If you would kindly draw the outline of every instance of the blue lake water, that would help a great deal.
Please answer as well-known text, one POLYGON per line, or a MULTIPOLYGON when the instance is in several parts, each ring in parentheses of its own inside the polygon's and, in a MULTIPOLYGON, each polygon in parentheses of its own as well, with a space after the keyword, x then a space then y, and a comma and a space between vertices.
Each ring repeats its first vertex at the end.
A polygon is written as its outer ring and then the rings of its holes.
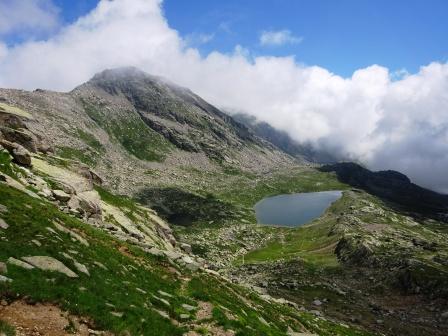
POLYGON ((294 227, 300 226, 305 224, 322 215, 329 206, 335 201, 339 199, 342 195, 342 191, 325 191, 323 192, 288 194, 271 197, 263 199, 255 205, 256 216, 258 223, 268 225, 294 227))

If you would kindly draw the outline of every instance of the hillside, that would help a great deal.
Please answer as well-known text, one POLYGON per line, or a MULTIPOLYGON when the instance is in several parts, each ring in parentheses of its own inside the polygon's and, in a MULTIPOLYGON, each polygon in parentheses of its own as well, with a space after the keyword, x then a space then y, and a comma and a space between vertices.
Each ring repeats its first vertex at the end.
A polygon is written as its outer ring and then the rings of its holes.
POLYGON ((448 328, 448 233, 446 223, 446 197, 418 187, 398 172, 371 172, 354 164, 340 164, 315 168, 302 155, 303 148, 295 147, 299 152, 285 150, 275 139, 237 121, 186 89, 133 68, 104 70, 69 93, 0 89, 0 334, 35 335, 93 334, 114 335, 375 335, 445 335, 448 328), (298 229, 257 225, 253 207, 259 200, 272 195, 342 189, 344 195, 319 218, 298 229), (52 323, 43 323, 50 316, 52 323))

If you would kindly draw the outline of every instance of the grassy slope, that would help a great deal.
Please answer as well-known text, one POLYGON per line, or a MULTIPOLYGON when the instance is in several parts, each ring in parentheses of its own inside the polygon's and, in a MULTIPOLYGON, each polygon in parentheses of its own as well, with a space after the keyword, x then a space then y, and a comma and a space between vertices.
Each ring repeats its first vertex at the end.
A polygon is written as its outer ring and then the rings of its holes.
POLYGON ((105 130, 113 139, 117 140, 128 153, 142 160, 151 161, 163 161, 167 153, 175 147, 162 136, 147 126, 143 121, 138 114, 132 111, 128 111, 124 117, 111 117, 107 110, 103 111, 102 109, 83 101, 84 107, 86 112, 89 116, 97 125, 105 130))
MULTIPOLYGON (((7 207, 8 211, 0 216, 11 226, 6 230, 0 230, 0 261, 5 262, 9 257, 20 258, 26 256, 40 255, 51 256, 61 261, 71 269, 76 270, 74 262, 62 254, 64 252, 86 266, 90 272, 90 276, 77 272, 80 278, 70 279, 62 274, 35 269, 25 270, 9 264, 7 276, 14 282, 0 284, 0 298, 12 301, 22 297, 32 302, 53 302, 74 314, 91 317, 97 328, 113 331, 118 334, 129 333, 133 335, 179 335, 186 331, 186 327, 174 324, 159 314, 155 309, 167 312, 171 319, 180 320, 180 314, 188 313, 180 306, 184 303, 196 306, 199 300, 207 300, 215 305, 212 321, 194 321, 195 328, 207 327, 214 322, 226 328, 231 328, 241 335, 284 335, 288 326, 299 331, 302 325, 321 335, 363 335, 363 333, 313 317, 307 313, 300 314, 289 308, 265 302, 243 288, 229 284, 212 275, 202 274, 191 275, 185 271, 182 277, 176 276, 166 259, 153 257, 144 253, 139 249, 118 241, 80 221, 61 212, 53 204, 34 198, 0 183, 0 203, 7 207), (82 235, 91 244, 88 248, 74 240, 67 234, 58 232, 53 224, 54 220, 82 235), (169 306, 152 295, 160 296, 159 289, 171 295, 164 298, 171 302, 169 306), (122 317, 113 316, 112 312, 124 313, 122 317), (258 316, 269 322, 269 326, 264 325, 258 316), (232 318, 226 315, 228 308, 232 313, 232 318), (31 240, 38 240, 42 245, 38 246, 31 240), (105 269, 93 263, 103 263, 105 269)), ((132 208, 127 200, 102 192, 102 196, 111 203, 118 202, 132 208)), ((5 158, 1 170, 6 173, 12 172, 11 166, 5 158)))

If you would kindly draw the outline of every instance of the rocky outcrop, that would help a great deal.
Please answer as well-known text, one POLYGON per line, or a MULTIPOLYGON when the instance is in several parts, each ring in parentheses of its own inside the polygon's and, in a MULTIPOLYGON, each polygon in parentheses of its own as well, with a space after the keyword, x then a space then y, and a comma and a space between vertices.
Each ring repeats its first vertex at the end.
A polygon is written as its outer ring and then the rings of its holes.
POLYGON ((16 129, 11 128, 3 126, 4 127, 0 127, 0 132, 5 140, 13 143, 17 143, 21 145, 31 152, 36 154, 38 147, 38 141, 36 136, 28 130, 24 128, 16 129))
POLYGON ((10 142, 6 140, 1 140, 0 138, 0 145, 2 145, 11 155, 14 159, 15 162, 20 165, 27 166, 31 166, 31 154, 26 148, 19 144, 10 142))
POLYGON ((374 265, 377 261, 375 257, 374 249, 369 245, 367 241, 350 236, 344 236, 337 244, 335 249, 335 253, 340 261, 349 264, 361 266, 370 266, 374 265))

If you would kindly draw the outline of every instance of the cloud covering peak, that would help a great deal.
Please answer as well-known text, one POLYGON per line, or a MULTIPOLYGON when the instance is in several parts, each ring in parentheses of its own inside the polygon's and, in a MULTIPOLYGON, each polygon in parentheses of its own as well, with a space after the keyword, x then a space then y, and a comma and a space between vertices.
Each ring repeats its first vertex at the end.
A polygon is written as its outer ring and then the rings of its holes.
POLYGON ((376 65, 357 70, 350 78, 340 77, 321 67, 298 64, 294 57, 251 56, 245 48, 237 46, 232 54, 213 52, 204 57, 183 37, 170 27, 163 14, 160 0, 102 0, 94 10, 74 23, 62 29, 57 35, 42 41, 31 41, 8 47, 0 42, 0 86, 30 89, 41 88, 60 90, 70 90, 103 69, 122 66, 136 66, 152 74, 164 76, 181 85, 186 86, 216 105, 231 110, 243 111, 286 131, 296 140, 324 147, 342 155, 365 163, 373 169, 396 169, 408 174, 415 182, 440 191, 448 192, 448 179, 445 171, 448 166, 448 64, 435 62, 422 67, 418 73, 398 78, 386 68, 376 65))

